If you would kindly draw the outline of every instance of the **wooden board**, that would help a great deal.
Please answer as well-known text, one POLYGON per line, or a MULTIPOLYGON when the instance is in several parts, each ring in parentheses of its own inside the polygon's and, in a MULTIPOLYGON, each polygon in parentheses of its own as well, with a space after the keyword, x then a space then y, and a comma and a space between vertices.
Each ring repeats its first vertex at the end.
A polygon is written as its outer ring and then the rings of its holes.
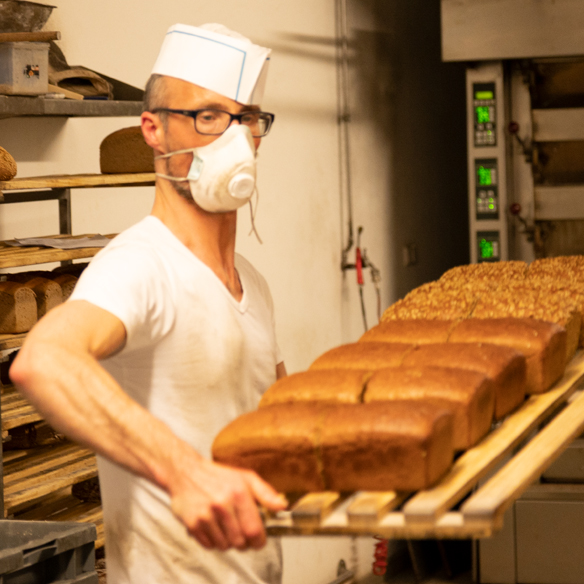
MULTIPOLYGON (((8 268, 32 265, 69 260, 87 258, 91 258, 103 248, 100 247, 89 247, 67 250, 34 246, 20 247, 9 246, 5 241, 0 241, 0 268, 8 268)), ((95 234, 72 235, 58 235, 42 236, 46 238, 75 239, 95 236, 95 234)), ((116 234, 107 234, 103 237, 113 238, 116 234)))
POLYGON ((382 537, 418 539, 433 538, 475 538, 488 537, 501 527, 504 512, 516 499, 561 453, 578 434, 584 431, 584 394, 579 394, 565 406, 584 378, 584 352, 579 351, 571 361, 562 379, 547 393, 529 398, 521 408, 509 416, 477 445, 458 458, 448 473, 435 487, 416 493, 371 493, 361 492, 342 497, 337 493, 312 493, 298 500, 289 511, 266 516, 265 523, 268 533, 274 535, 378 535, 382 537), (477 488, 479 481, 507 457, 512 457, 486 484, 482 486, 458 509, 458 505, 472 490, 477 488), (307 506, 311 508, 312 521, 299 520, 296 510, 307 506), (538 433, 538 427, 552 416, 556 416, 538 433), (319 510, 313 506, 322 504, 322 512, 319 520, 319 510))
POLYGON ((27 424, 42 420, 41 416, 28 401, 25 397, 20 394, 13 388, 6 388, 1 398, 0 413, 1 411, 1 426, 3 430, 9 430, 27 424))
POLYGON ((13 457, 9 451, 4 458, 4 484, 5 516, 13 513, 20 507, 48 494, 84 480, 97 476, 97 465, 95 456, 91 451, 71 443, 66 442, 57 446, 40 447, 25 451, 16 451, 13 457))
POLYGON ((9 181, 0 181, 0 192, 12 190, 30 190, 56 188, 81 188, 131 186, 149 186, 154 185, 155 179, 155 173, 128 173, 126 174, 92 174, 58 175, 23 178, 15 178, 9 181))
POLYGON ((23 512, 14 515, 14 519, 36 521, 72 521, 84 523, 91 523, 95 524, 97 532, 97 537, 95 543, 96 549, 104 546, 105 538, 102 507, 99 503, 83 502, 76 498, 67 490, 63 490, 52 496, 45 499, 42 504, 23 512))

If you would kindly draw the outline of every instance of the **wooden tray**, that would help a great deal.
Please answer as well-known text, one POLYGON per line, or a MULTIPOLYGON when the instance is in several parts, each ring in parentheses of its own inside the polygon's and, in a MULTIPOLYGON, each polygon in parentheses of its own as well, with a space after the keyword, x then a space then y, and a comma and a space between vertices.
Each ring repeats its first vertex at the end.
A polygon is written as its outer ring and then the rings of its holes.
POLYGON ((570 442, 584 431, 584 393, 575 393, 584 377, 584 351, 579 351, 567 367, 564 375, 548 393, 528 398, 522 407, 503 421, 477 445, 460 456, 445 477, 433 488, 415 493, 377 492, 360 492, 348 494, 329 492, 307 494, 292 505, 291 510, 275 514, 264 514, 265 529, 271 535, 377 535, 388 538, 424 539, 429 538, 477 538, 488 537, 501 528, 504 513, 530 484, 560 455, 570 442), (484 484, 478 486, 479 482, 510 456, 509 461, 484 484))

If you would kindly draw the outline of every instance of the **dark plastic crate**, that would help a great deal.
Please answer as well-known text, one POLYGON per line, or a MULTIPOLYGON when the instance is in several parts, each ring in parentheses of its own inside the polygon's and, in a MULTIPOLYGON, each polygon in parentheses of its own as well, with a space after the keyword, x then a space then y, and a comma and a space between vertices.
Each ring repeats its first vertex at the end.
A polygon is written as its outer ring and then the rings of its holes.
POLYGON ((0 584, 98 584, 98 577, 95 568, 95 548, 96 530, 95 525, 69 522, 57 522, 0 520, 0 584))

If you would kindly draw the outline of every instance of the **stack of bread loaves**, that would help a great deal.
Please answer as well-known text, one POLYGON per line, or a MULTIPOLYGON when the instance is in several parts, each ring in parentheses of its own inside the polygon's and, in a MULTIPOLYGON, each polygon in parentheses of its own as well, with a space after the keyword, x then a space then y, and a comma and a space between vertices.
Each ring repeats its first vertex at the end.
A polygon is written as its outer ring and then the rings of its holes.
POLYGON ((5 279, 0 282, 0 334, 14 334, 28 332, 37 321, 51 309, 65 301, 71 294, 77 281, 78 277, 72 273, 62 272, 58 269, 54 271, 31 271, 4 275, 5 279))
POLYGON ((582 341, 580 332, 584 299, 584 257, 539 260, 530 266, 522 262, 503 262, 459 267, 445 273, 440 280, 421 286, 387 309, 379 325, 366 332, 358 342, 334 348, 317 358, 308 370, 277 381, 263 396, 258 410, 238 418, 218 435, 212 448, 215 460, 253 469, 283 492, 301 492, 317 490, 419 490, 434 484, 450 468, 454 452, 471 448, 488 433, 494 420, 500 420, 522 404, 526 395, 546 392, 563 374, 566 364, 582 341))

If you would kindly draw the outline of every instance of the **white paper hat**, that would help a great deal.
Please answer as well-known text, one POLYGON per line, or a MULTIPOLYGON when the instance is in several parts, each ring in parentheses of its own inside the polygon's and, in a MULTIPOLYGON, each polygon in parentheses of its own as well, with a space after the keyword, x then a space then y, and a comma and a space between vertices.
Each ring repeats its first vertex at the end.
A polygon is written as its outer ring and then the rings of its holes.
POLYGON ((263 96, 271 50, 254 44, 249 39, 232 31, 221 25, 213 24, 198 27, 176 24, 168 30, 152 73, 179 78, 213 91, 244 104, 260 104, 263 96))

